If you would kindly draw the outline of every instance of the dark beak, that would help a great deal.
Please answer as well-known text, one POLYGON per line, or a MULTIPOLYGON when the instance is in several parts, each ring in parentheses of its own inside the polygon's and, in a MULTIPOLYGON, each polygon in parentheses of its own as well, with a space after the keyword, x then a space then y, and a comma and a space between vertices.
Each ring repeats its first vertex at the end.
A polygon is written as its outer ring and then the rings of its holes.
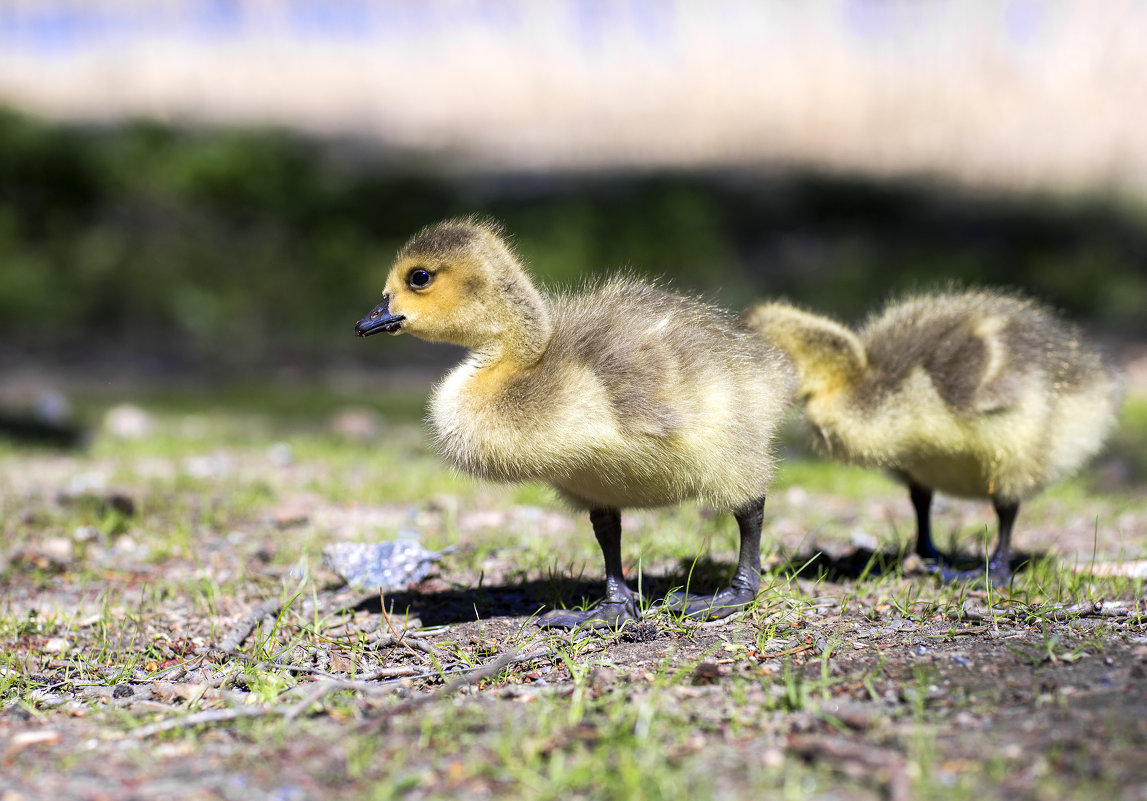
POLYGON ((389 296, 384 296, 382 300, 371 312, 356 323, 355 328, 355 336, 364 337, 380 332, 399 333, 405 317, 401 315, 392 315, 389 311, 389 296))

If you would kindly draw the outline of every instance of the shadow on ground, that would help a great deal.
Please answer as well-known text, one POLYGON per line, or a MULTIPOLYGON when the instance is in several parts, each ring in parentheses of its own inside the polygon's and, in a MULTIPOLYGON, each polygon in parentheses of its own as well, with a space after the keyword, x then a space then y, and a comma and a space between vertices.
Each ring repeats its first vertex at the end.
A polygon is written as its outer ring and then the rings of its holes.
MULTIPOLYGON (((426 628, 502 618, 517 618, 534 616, 553 608, 585 608, 597 602, 604 592, 604 580, 588 580, 582 577, 551 576, 546 578, 512 583, 466 587, 439 588, 441 581, 433 578, 413 590, 390 593, 385 596, 389 615, 418 617, 426 628)), ((771 576, 843 583, 890 573, 904 572, 926 582, 937 581, 919 567, 918 561, 905 563, 905 555, 894 551, 875 551, 861 548, 837 557, 821 552, 797 554, 766 572, 763 580, 766 584, 771 576)), ((673 591, 685 588, 698 593, 711 593, 722 587, 734 571, 735 563, 708 559, 683 561, 672 571, 661 575, 644 573, 639 586, 632 578, 629 585, 649 600, 661 598, 673 591)), ((1012 559, 1012 571, 1022 571, 1044 555, 1036 553, 1021 553, 1012 559)), ((383 607, 379 598, 371 598, 353 608, 358 611, 378 614, 383 607)), ((956 560, 959 569, 971 569, 983 563, 969 557, 956 560)))

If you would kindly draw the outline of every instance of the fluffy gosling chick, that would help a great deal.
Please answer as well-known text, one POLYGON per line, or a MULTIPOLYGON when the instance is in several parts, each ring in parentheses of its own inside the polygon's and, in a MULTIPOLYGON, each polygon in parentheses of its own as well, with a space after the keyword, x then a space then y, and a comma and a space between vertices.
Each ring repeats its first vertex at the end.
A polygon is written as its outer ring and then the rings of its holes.
POLYGON ((381 302, 356 325, 356 335, 411 333, 419 338, 465 346, 471 353, 433 389, 429 416, 440 452, 458 469, 492 481, 547 481, 572 505, 587 510, 606 563, 606 600, 587 612, 554 611, 540 621, 547 626, 614 626, 639 616, 635 597, 624 581, 620 553, 621 507, 658 507, 694 498, 734 514, 740 530, 740 556, 731 586, 709 597, 681 597, 677 604, 686 615, 706 619, 723 617, 751 602, 759 589, 761 527, 765 492, 774 470, 771 438, 792 393, 790 371, 782 356, 717 309, 628 278, 614 278, 582 292, 548 297, 540 293, 495 224, 468 219, 444 221, 421 230, 400 250, 389 273, 381 302))
POLYGON ((947 580, 983 575, 982 571, 954 572, 932 542, 929 511, 934 491, 992 500, 999 522, 999 541, 987 567, 994 581, 1003 582, 1010 574, 1011 533, 1020 502, 1069 474, 1098 451, 1114 423, 1122 388, 1115 371, 1082 339, 1077 329, 1037 302, 994 291, 953 291, 909 297, 888 304, 856 333, 830 319, 779 303, 762 304, 745 313, 747 323, 789 356, 798 374, 798 394, 820 450, 830 456, 849 463, 886 469, 907 484, 917 518, 916 553, 928 560, 941 560, 941 575, 947 580))

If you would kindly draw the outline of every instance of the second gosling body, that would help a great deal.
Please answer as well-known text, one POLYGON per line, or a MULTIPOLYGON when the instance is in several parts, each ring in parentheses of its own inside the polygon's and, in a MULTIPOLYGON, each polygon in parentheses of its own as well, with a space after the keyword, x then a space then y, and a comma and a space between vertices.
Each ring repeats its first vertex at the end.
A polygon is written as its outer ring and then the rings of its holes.
POLYGON ((685 615, 718 619, 750 603, 759 589, 760 543, 764 498, 775 467, 771 439, 791 395, 792 374, 782 356, 725 314, 708 305, 629 278, 614 278, 586 291, 549 297, 538 291, 522 263, 493 224, 470 219, 445 221, 420 231, 399 251, 387 279, 382 302, 355 326, 360 337, 383 331, 465 346, 471 353, 433 389, 429 414, 440 452, 460 470, 492 481, 547 481, 572 505, 587 510, 606 563, 606 600, 587 612, 559 610, 542 618, 550 626, 615 625, 638 617, 637 600, 624 581, 620 554, 621 508, 665 506, 693 498, 735 515, 740 531, 740 556, 731 586, 709 597, 682 597, 678 603, 685 615))
POLYGON ((830 319, 781 303, 763 304, 746 312, 745 321, 789 356, 798 373, 798 394, 820 450, 833 458, 858 465, 883 468, 907 484, 917 518, 916 552, 925 560, 939 560, 945 579, 973 577, 983 571, 957 572, 933 544, 929 517, 933 491, 992 501, 999 520, 999 542, 986 567, 995 582, 1010 576, 1011 534, 1020 503, 1043 488, 1069 475, 1100 449, 1115 420, 1121 395, 1120 377, 1077 330, 1050 309, 1031 300, 1001 292, 969 290, 917 295, 894 301, 856 332, 830 319))

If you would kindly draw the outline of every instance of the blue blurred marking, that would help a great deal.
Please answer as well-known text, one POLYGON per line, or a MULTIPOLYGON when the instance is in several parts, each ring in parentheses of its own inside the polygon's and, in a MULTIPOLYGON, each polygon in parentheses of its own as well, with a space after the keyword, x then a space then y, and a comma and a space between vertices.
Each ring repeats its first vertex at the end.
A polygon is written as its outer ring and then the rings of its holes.
POLYGON ((604 48, 609 14, 612 5, 604 0, 573 0, 571 12, 574 18, 574 29, 577 43, 583 51, 598 53, 604 48))
POLYGON ((475 16, 478 21, 485 26, 496 31, 506 32, 520 29, 523 23, 521 3, 514 0, 478 0, 475 16))
POLYGON ((293 32, 301 38, 313 40, 367 40, 376 32, 375 17, 368 5, 378 7, 377 3, 367 3, 360 0, 346 0, 336 3, 329 0, 293 0, 288 9, 289 24, 293 32))
POLYGON ((631 7, 638 35, 649 45, 667 47, 675 46, 675 5, 661 0, 632 0, 631 7))
POLYGON ((44 4, 37 8, 10 9, 0 21, 0 38, 45 56, 55 57, 69 53, 86 41, 98 41, 106 36, 107 26, 98 12, 92 9, 79 10, 69 6, 55 6, 44 4))
POLYGON ((1014 0, 1005 7, 1003 16, 1005 28, 1009 42, 1022 47, 1031 45, 1037 42, 1045 26, 1047 19, 1047 10, 1044 4, 1030 0, 1014 0))
MULTIPOLYGON (((11 4, 0 0, 0 41, 5 48, 56 59, 94 49, 148 41, 158 36, 196 41, 251 40, 287 35, 309 42, 395 42, 434 49, 458 33, 481 29, 519 40, 534 26, 558 26, 560 39, 584 55, 622 54, 634 43, 651 52, 673 55, 681 44, 682 25, 703 25, 732 43, 745 44, 761 35, 773 35, 775 27, 761 20, 819 16, 792 12, 787 0, 711 3, 700 17, 692 0, 555 0, 547 7, 529 0, 282 0, 270 3, 251 0, 174 0, 162 3, 126 3, 113 0, 42 0, 36 3, 11 4)), ((1009 43, 1025 49, 1045 36, 1055 8, 1036 0, 1002 0, 984 15, 966 15, 954 0, 919 5, 893 0, 842 0, 822 20, 868 48, 952 38, 944 22, 956 13, 989 24, 1009 43), (922 21, 927 29, 923 38, 917 23, 922 21)))
POLYGON ((849 0, 843 5, 842 16, 845 30, 869 42, 888 38, 895 33, 897 26, 897 9, 894 0, 849 0))
POLYGON ((194 2, 187 16, 192 28, 197 34, 208 37, 231 38, 241 36, 245 25, 244 3, 240 0, 200 0, 194 2))

